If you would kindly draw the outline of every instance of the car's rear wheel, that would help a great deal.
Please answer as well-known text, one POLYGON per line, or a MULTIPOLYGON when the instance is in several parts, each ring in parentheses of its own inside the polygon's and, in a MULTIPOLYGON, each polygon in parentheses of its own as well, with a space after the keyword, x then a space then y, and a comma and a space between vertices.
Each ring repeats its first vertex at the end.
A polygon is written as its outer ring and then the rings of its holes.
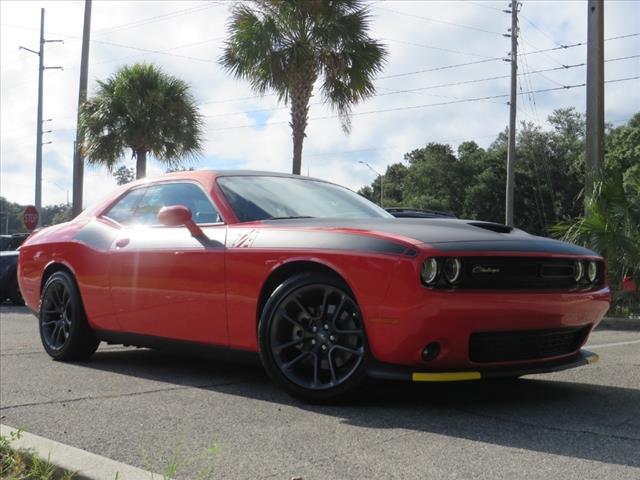
POLYGON ((64 271, 60 271, 53 274, 47 281, 42 291, 39 323, 41 340, 46 352, 53 358, 57 360, 86 360, 96 351, 99 342, 87 322, 78 287, 70 274, 64 271))
POLYGON ((334 401, 351 393, 365 380, 368 352, 365 332, 361 312, 348 286, 339 278, 324 274, 302 274, 289 279, 275 289, 265 306, 259 324, 260 353, 264 367, 274 381, 295 397, 312 402, 334 401))

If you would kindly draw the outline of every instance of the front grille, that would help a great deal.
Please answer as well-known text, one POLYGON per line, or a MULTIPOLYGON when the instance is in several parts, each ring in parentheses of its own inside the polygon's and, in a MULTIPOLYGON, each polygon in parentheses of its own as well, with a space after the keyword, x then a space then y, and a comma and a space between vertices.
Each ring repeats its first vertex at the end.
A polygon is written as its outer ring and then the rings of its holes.
POLYGON ((521 361, 539 359, 569 354, 579 349, 589 333, 590 326, 577 327, 543 330, 537 330, 502 332, 480 332, 471 334, 469 346, 469 356, 472 362, 483 363, 521 361))
MULTIPOLYGON (((583 285, 575 283, 574 276, 575 260, 558 258, 522 257, 462 257, 463 265, 463 273, 460 285, 462 288, 479 289, 562 289, 591 287, 587 284, 583 285)), ((597 285, 602 285, 604 266, 602 262, 598 262, 598 278, 597 285)))

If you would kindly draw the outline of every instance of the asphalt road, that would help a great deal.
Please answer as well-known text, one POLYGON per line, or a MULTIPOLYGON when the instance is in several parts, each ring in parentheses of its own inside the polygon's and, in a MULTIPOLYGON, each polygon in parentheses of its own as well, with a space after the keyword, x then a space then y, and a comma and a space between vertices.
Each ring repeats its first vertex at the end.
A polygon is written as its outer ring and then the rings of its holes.
POLYGON ((90 362, 66 364, 51 361, 40 347, 36 319, 22 309, 0 306, 0 422, 133 465, 162 473, 174 462, 178 467, 177 478, 264 479, 408 479, 640 479, 640 331, 596 331, 589 342, 601 357, 600 363, 573 370, 523 379, 510 383, 470 383, 427 385, 377 383, 366 387, 356 404, 327 407, 300 404, 274 387, 259 368, 198 359, 181 358, 148 350, 102 346, 90 362))

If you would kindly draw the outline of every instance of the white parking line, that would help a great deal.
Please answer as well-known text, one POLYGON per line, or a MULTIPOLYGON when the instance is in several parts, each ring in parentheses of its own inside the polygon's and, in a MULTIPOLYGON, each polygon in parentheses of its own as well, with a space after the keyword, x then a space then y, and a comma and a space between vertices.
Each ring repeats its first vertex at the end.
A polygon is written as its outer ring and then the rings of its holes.
POLYGON ((620 346, 636 344, 640 344, 640 340, 637 340, 633 341, 620 342, 604 344, 592 345, 588 345, 585 347, 589 349, 600 348, 606 348, 620 346))

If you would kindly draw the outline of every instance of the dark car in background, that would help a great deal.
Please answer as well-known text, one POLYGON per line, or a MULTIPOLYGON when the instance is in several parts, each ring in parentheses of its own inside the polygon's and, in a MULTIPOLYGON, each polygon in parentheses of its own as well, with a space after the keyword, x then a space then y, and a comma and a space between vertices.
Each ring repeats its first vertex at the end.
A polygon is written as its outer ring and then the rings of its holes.
POLYGON ((17 250, 22 243, 27 239, 30 233, 14 233, 16 234, 4 235, 0 235, 0 251, 12 251, 17 250))
POLYGON ((13 304, 20 305, 24 304, 19 288, 17 280, 17 263, 19 254, 18 249, 30 234, 26 233, 20 233, 9 235, 0 235, 0 304, 8 300, 13 304))

